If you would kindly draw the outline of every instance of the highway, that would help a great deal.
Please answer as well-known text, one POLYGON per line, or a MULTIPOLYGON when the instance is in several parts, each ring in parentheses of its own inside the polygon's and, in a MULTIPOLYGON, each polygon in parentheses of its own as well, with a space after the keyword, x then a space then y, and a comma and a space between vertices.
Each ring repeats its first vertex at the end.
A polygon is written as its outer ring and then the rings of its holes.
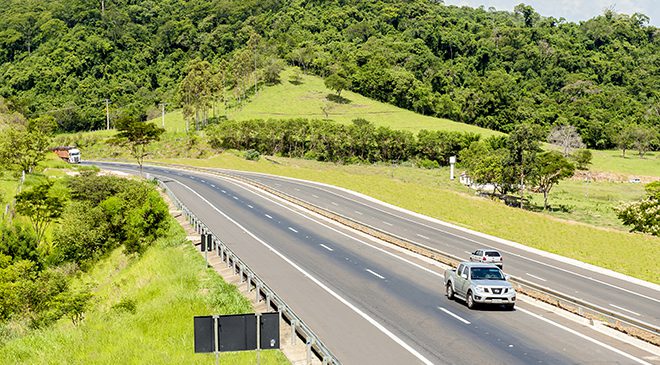
MULTIPOLYGON (((442 285, 442 268, 426 259, 407 254, 294 207, 274 197, 237 182, 204 174, 169 170, 161 167, 145 167, 144 172, 160 177, 179 198, 190 209, 300 315, 344 364, 470 364, 477 363, 500 364, 569 364, 594 363, 605 364, 660 363, 657 353, 646 352, 526 303, 519 302, 514 312, 488 308, 468 310, 463 303, 447 300, 442 285)), ((456 252, 467 247, 476 248, 477 243, 460 237, 467 235, 462 231, 447 233, 447 227, 435 223, 333 188, 267 176, 248 174, 252 178, 277 189, 315 203, 346 215, 352 212, 368 224, 381 223, 401 236, 414 235, 428 244, 448 245, 463 245, 456 252)), ((601 277, 590 271, 584 271, 605 287, 602 292, 609 301, 638 310, 648 318, 657 320, 657 309, 637 309, 632 302, 618 303, 611 295, 621 283, 601 277)), ((526 271, 549 281, 555 277, 549 273, 535 271, 533 265, 509 256, 509 252, 528 257, 529 252, 507 248, 505 269, 526 271)), ((563 266, 536 264, 546 270, 555 270, 559 280, 571 270, 563 266)), ((657 291, 642 286, 640 298, 657 302, 657 291)), ((133 171, 134 167, 97 163, 101 167, 133 171)), ((475 236, 472 240, 485 244, 483 237, 475 236)), ((575 288, 589 292, 588 285, 575 288)), ((621 287, 627 290, 638 290, 634 287, 621 287)))

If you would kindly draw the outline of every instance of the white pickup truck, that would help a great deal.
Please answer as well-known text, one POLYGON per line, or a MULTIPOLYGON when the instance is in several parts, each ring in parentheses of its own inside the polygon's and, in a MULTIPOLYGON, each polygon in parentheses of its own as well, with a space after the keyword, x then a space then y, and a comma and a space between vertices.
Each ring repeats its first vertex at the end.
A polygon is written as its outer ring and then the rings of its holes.
POLYGON ((495 304, 504 305, 507 309, 511 310, 515 307, 516 294, 515 290, 502 271, 496 265, 471 262, 461 262, 457 269, 449 269, 444 272, 444 283, 448 299, 454 299, 454 297, 464 300, 470 309, 474 308, 477 303, 495 304))

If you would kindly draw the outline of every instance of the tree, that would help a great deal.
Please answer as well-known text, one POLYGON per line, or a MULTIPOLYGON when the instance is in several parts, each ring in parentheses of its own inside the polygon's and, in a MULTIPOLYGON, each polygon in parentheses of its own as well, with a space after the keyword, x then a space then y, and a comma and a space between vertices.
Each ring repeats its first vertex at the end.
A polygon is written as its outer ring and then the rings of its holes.
POLYGON ((632 226, 631 231, 643 232, 656 236, 660 236, 660 180, 646 185, 645 189, 647 193, 647 197, 641 201, 625 204, 617 208, 617 215, 625 225, 632 226))
POLYGON ((633 141, 632 145, 638 150, 639 157, 642 158, 650 148, 652 144, 657 140, 658 136, 658 130, 646 126, 640 125, 633 128, 631 132, 631 136, 633 141))
POLYGON ((8 168, 20 171, 31 172, 40 162, 44 160, 52 139, 51 135, 52 131, 53 121, 52 117, 43 117, 24 124, 20 122, 15 122, 3 128, 0 137, 0 164, 8 168))
POLYGON ((149 144, 160 139, 160 137, 165 131, 165 129, 158 127, 152 123, 142 122, 131 118, 123 120, 119 120, 117 128, 118 132, 115 136, 114 142, 126 146, 130 147, 132 156, 136 159, 141 172, 143 163, 145 157, 149 155, 147 148, 149 144))
POLYGON ((523 208, 523 202, 526 183, 529 176, 533 171, 537 153, 541 151, 540 145, 539 141, 542 135, 539 127, 531 124, 518 124, 509 135, 507 143, 507 148, 509 151, 509 162, 507 165, 514 173, 517 177, 518 188, 520 193, 520 207, 523 208))
POLYGON ((16 196, 16 211, 20 214, 28 217, 34 228, 36 235, 38 247, 41 244, 46 230, 49 224, 60 217, 64 208, 64 198, 51 195, 51 189, 53 185, 52 181, 47 181, 36 186, 30 190, 23 191, 16 196))
POLYGON ((555 125, 551 130, 548 136, 548 142, 561 148, 565 157, 569 155, 572 149, 584 148, 585 146, 580 135, 575 127, 570 125, 555 125))
POLYGON ((534 164, 535 168, 533 180, 543 194, 544 198, 544 210, 548 209, 548 196, 552 188, 561 180, 572 176, 575 170, 575 166, 565 157, 561 153, 554 151, 546 151, 538 155, 534 164))
POLYGON ((350 81, 336 73, 333 73, 325 79, 325 86, 330 89, 335 91, 340 98, 341 92, 345 89, 350 88, 350 81))
POLYGON ((183 112, 187 122, 185 130, 189 130, 189 120, 194 116, 195 126, 199 130, 201 122, 206 122, 207 112, 213 97, 213 91, 220 89, 216 84, 221 80, 213 76, 211 64, 207 61, 195 60, 190 63, 186 76, 182 80, 179 86, 180 95, 183 102, 183 112))
POLYGON ((573 155, 570 157, 574 160, 576 164, 576 168, 579 170, 588 170, 588 166, 591 162, 593 154, 589 149, 580 149, 575 151, 573 155))
POLYGON ((634 141, 634 126, 628 125, 619 131, 614 135, 613 139, 616 144, 618 148, 622 150, 622 157, 625 158, 626 149, 630 149, 633 145, 634 141))

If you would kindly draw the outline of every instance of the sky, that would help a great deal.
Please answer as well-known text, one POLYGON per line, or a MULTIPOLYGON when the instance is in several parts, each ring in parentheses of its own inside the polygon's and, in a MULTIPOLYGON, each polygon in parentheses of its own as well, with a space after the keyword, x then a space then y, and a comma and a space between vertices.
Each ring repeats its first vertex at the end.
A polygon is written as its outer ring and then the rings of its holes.
POLYGON ((444 0, 445 5, 465 5, 473 7, 478 7, 482 5, 487 9, 492 6, 499 10, 512 11, 517 4, 523 3, 532 6, 541 16, 552 16, 556 18, 564 17, 568 21, 578 22, 602 14, 605 9, 612 8, 615 12, 628 14, 639 13, 647 15, 650 19, 649 25, 660 26, 660 0, 444 0))

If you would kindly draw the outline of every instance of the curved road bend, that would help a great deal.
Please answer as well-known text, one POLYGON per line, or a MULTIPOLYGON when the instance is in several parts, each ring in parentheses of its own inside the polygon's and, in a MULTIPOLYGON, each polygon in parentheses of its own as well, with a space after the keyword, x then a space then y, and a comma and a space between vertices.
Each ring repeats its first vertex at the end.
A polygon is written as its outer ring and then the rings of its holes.
MULTIPOLYGON (((313 329, 344 364, 411 364, 416 363, 461 364, 485 363, 494 364, 525 364, 538 363, 561 364, 596 363, 609 364, 660 363, 653 355, 570 323, 566 323, 525 303, 519 303, 516 310, 511 312, 487 309, 471 311, 462 303, 447 300, 442 291, 442 273, 437 267, 407 255, 384 249, 358 234, 310 216, 271 197, 235 182, 203 174, 173 171, 163 168, 145 167, 145 172, 162 176, 169 188, 273 288, 313 329)), ((113 164, 97 164, 102 167, 120 168, 113 164)))
POLYGON ((489 247, 500 250, 505 256, 505 271, 510 274, 600 306, 607 309, 650 324, 660 328, 660 286, 649 283, 638 284, 638 280, 630 281, 536 253, 528 249, 517 247, 458 229, 364 197, 339 188, 317 183, 261 174, 226 170, 221 171, 245 177, 298 198, 381 230, 423 245, 467 259, 470 253, 479 248, 489 247))

